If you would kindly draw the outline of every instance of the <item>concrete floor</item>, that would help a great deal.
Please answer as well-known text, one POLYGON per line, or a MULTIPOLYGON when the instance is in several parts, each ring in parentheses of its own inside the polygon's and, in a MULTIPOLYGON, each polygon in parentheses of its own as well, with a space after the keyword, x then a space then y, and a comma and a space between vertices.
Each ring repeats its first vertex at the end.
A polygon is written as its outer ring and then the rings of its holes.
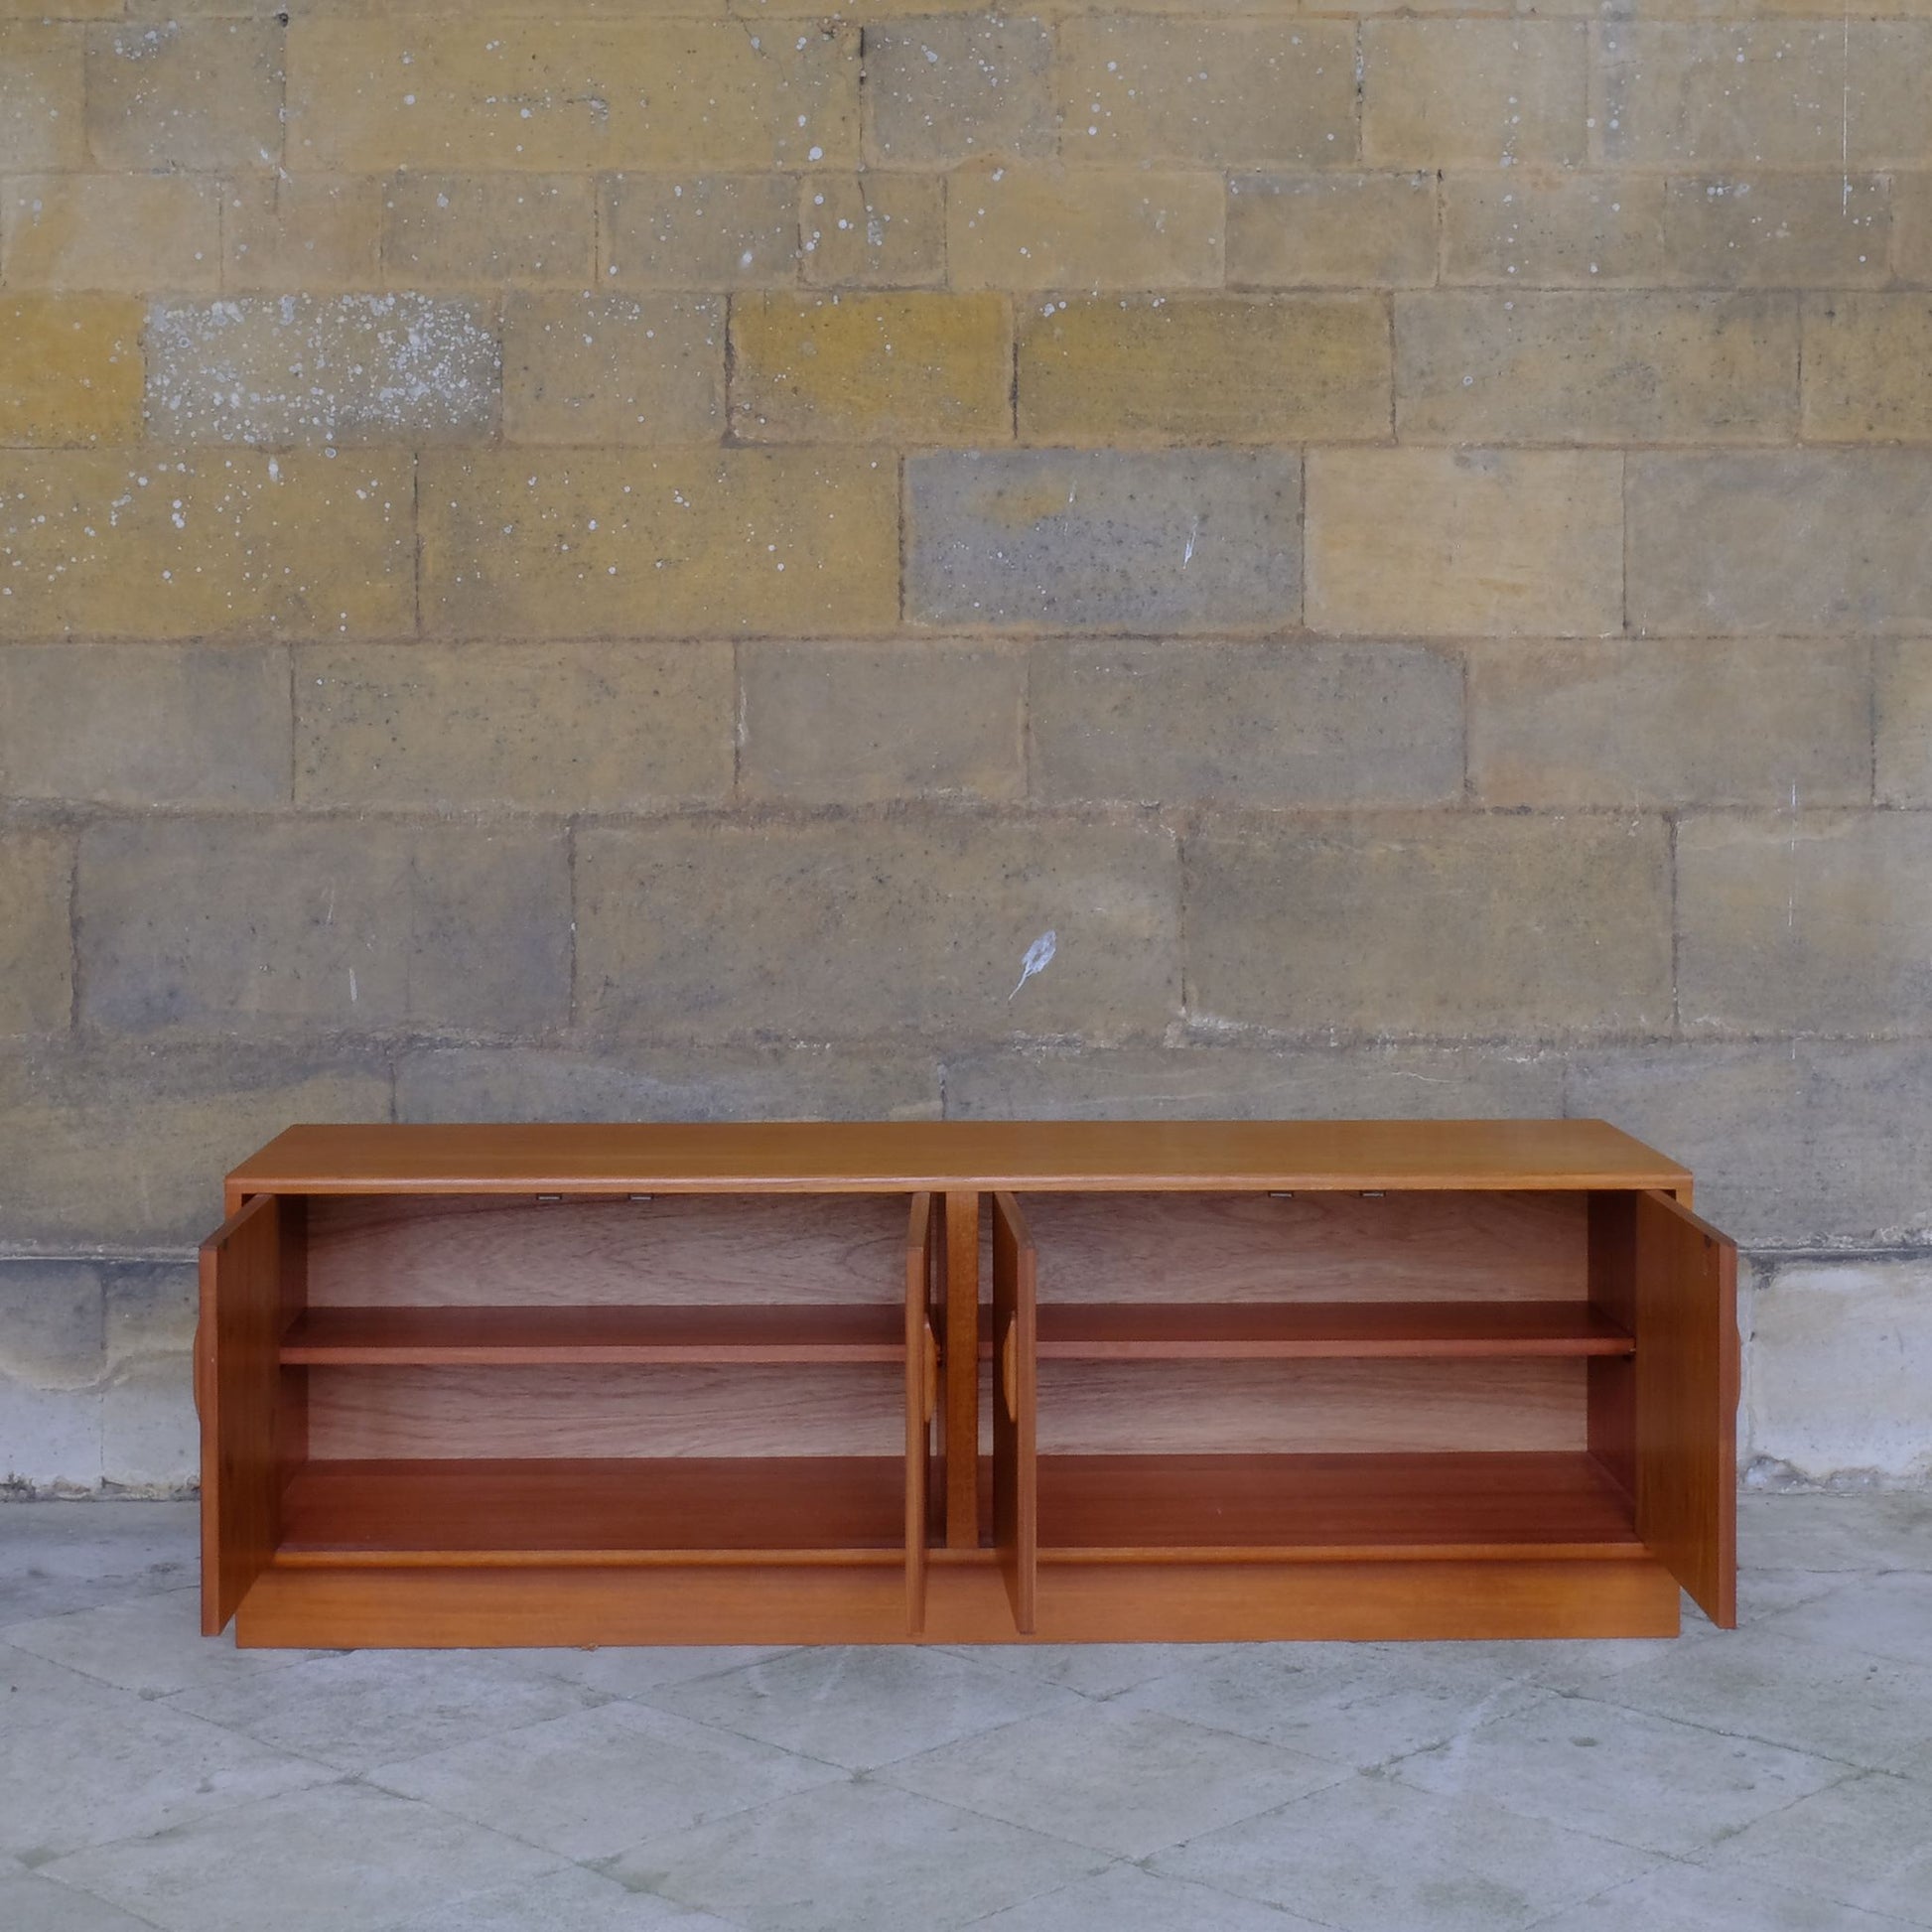
POLYGON ((245 1653, 197 1635, 192 1506, 148 1503, 0 1504, 0 1926, 7 1932, 320 1932, 633 1931, 907 1932, 972 1925, 993 1932, 1288 1932, 1313 1925, 1355 1932, 1811 1932, 1932 1925, 1932 1499, 1790 1496, 1744 1502, 1745 1628, 1721 1635, 1691 1612, 1680 1642, 1190 1648, 400 1653, 245 1653))

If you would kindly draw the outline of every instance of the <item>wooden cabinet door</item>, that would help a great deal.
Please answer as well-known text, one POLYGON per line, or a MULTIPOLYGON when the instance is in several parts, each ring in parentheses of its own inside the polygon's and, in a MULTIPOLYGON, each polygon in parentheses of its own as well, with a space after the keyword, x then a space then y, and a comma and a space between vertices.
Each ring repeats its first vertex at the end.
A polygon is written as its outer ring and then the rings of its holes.
MULTIPOLYGON (((935 1249, 944 1232, 928 1192, 912 1196, 905 1260, 905 1550, 908 1631, 915 1637, 923 1631, 926 1589, 929 1498, 932 1480, 931 1425, 938 1394, 938 1351, 932 1312, 933 1297, 943 1272, 935 1249)), ((938 1466, 938 1484, 943 1495, 943 1463, 938 1466)))
POLYGON ((993 1407, 994 1542, 1019 1632, 1034 1632, 1037 1554, 1035 1251, 1017 1201, 1009 1192, 994 1193, 992 1306, 995 1381, 993 1407))
POLYGON ((278 1430, 284 1216, 277 1196, 263 1194, 252 1199, 207 1239, 200 1249, 200 1301, 195 1352, 195 1388, 200 1417, 202 1454, 203 1629, 211 1636, 224 1629, 252 1583, 271 1558, 279 1540, 280 1464, 278 1430))
POLYGON ((1736 1491, 1735 1427, 1739 1374, 1734 1244, 1665 1193, 1643 1192, 1635 1201, 1635 1500, 1637 1533, 1716 1624, 1728 1628, 1736 1623, 1736 1491))

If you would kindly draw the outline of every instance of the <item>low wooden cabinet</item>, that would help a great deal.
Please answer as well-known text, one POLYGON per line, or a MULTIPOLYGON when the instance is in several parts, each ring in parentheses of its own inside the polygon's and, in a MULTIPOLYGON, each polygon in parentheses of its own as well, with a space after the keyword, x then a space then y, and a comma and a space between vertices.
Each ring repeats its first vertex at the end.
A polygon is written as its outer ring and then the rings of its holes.
POLYGON ((196 1377, 203 1432, 204 1627, 258 1646, 1658 1636, 1678 1629, 1680 1584, 1719 1624, 1734 1623, 1734 1249, 1690 1211, 1691 1175, 1604 1122, 1542 1122, 293 1127, 227 1177, 227 1222, 204 1245, 196 1377))

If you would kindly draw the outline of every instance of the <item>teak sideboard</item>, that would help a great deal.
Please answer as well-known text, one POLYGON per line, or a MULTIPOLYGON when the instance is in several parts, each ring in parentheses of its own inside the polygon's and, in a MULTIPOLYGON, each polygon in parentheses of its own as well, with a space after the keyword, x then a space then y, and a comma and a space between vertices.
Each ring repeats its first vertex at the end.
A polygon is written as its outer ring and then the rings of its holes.
POLYGON ((1601 1121, 292 1127, 227 1176, 226 1223, 204 1245, 196 1377, 203 1432, 204 1627, 249 1645, 512 1645, 1671 1635, 1682 1586, 1719 1625, 1734 1623, 1734 1248, 1690 1211, 1690 1173, 1601 1121))

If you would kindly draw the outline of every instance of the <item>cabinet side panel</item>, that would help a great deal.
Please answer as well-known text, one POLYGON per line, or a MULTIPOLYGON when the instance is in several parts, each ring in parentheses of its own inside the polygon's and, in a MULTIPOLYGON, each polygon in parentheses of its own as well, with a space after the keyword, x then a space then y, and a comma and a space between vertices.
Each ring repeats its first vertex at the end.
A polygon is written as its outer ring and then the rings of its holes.
POLYGON ((1736 1512, 1735 1425, 1739 1350, 1735 1304, 1735 1249, 1725 1237, 1665 1195, 1645 1192, 1635 1203, 1636 1359, 1635 1364, 1636 1521, 1639 1535, 1717 1625, 1735 1625, 1736 1512))
POLYGON ((1037 1563, 1037 1474, 1035 1452, 1036 1384, 1035 1375, 1035 1252, 1016 1201, 1009 1193, 995 1193, 992 1278, 994 1537, 1017 1630, 1029 1634, 1035 1627, 1037 1563))

